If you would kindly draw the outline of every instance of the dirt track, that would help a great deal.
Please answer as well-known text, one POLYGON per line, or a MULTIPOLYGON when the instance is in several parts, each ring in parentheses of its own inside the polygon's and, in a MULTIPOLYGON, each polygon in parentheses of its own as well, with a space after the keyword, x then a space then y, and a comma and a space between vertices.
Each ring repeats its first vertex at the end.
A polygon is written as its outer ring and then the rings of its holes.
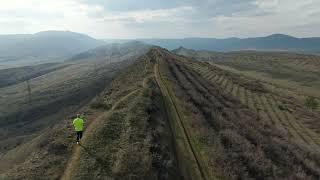
MULTIPOLYGON (((179 142, 180 137, 178 140, 176 136, 176 147, 180 149, 179 143, 185 144, 184 145, 185 150, 188 155, 181 157, 180 162, 180 168, 182 173, 191 173, 194 179, 214 179, 209 173, 206 169, 206 166, 203 161, 193 144, 190 133, 187 129, 185 122, 183 119, 183 115, 180 113, 174 98, 170 92, 170 90, 164 81, 159 70, 159 62, 154 66, 154 71, 158 85, 159 86, 163 96, 170 105, 166 106, 168 115, 171 120, 171 126, 174 126, 170 129, 175 129, 174 131, 180 131, 176 133, 174 132, 172 134, 177 134, 182 136, 183 142, 179 142), (194 165, 189 165, 183 164, 187 161, 192 161, 194 165), (192 173, 190 172, 185 172, 190 168, 194 168, 191 169, 192 173), (188 159, 182 159, 186 157, 188 159), (170 118, 170 116, 175 116, 173 117, 170 118), (171 114, 168 112, 172 112, 171 114), (193 167, 186 167, 191 166, 193 167)), ((176 151, 180 151, 179 149, 176 151)))

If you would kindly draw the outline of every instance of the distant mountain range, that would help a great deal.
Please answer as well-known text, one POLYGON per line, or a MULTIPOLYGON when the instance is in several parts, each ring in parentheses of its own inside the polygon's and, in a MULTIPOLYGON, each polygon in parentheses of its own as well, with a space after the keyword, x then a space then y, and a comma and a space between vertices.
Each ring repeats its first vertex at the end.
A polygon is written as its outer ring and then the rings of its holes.
POLYGON ((291 36, 280 34, 274 34, 266 37, 246 38, 242 39, 238 38, 217 39, 215 38, 195 38, 173 39, 138 39, 145 43, 157 45, 171 50, 176 49, 182 46, 189 49, 199 50, 222 51, 229 51, 248 50, 271 51, 292 51, 299 52, 316 53, 320 53, 320 37, 304 38, 298 38, 291 36))
POLYGON ((4 58, 8 57, 12 58, 29 57, 46 59, 49 58, 58 58, 71 56, 76 54, 105 44, 103 41, 95 39, 83 34, 73 32, 65 31, 46 31, 34 34, 12 35, 0 35, 0 57, 4 58))
MULTIPOLYGON (((107 55, 108 48, 103 46, 107 44, 116 43, 123 43, 133 41, 124 39, 118 40, 117 39, 101 40, 95 39, 87 35, 68 31, 45 31, 34 34, 0 35, 0 68, 14 67, 23 65, 38 64, 52 62, 63 61, 70 58, 85 58, 86 55, 97 54, 107 55)), ((146 44, 156 45, 171 50, 176 49, 182 46, 189 49, 199 50, 220 51, 256 50, 261 51, 289 51, 311 53, 320 53, 320 38, 316 37, 312 38, 298 38, 281 34, 275 34, 266 37, 246 38, 242 39, 236 38, 219 39, 215 38, 195 38, 173 39, 136 39, 133 44, 139 41, 146 44)), ((110 51, 115 52, 115 49, 109 49, 110 51)), ((116 44, 113 48, 117 46, 116 44)))

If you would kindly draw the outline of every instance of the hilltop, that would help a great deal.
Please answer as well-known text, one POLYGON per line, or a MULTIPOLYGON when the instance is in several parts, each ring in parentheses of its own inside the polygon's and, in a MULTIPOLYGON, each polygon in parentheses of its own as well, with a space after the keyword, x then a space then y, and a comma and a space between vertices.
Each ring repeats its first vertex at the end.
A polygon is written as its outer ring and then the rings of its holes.
POLYGON ((66 31, 46 31, 34 34, 16 35, 0 35, 0 62, 4 67, 8 66, 10 67, 20 65, 28 65, 37 63, 60 62, 74 55, 105 44, 105 42, 95 39, 84 34, 66 31))
POLYGON ((46 58, 47 57, 61 57, 73 55, 96 47, 100 46, 104 44, 103 42, 90 37, 84 34, 66 31, 46 31, 28 35, 0 35, 0 41, 2 41, 2 45, 0 47, 1 57, 13 57, 30 56, 46 58))

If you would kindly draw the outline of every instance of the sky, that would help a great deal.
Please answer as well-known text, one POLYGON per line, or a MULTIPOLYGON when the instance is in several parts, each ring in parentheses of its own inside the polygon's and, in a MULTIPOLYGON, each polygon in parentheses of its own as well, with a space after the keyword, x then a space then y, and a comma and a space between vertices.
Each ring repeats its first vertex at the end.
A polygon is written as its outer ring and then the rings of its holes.
POLYGON ((320 0, 68 0, 0 0, 0 34, 27 34, 50 30, 60 30, 84 33, 96 38, 114 39, 155 38, 211 37, 221 38, 232 37, 251 37, 264 36, 276 33, 280 33, 292 35, 298 37, 311 37, 320 36, 320 0))

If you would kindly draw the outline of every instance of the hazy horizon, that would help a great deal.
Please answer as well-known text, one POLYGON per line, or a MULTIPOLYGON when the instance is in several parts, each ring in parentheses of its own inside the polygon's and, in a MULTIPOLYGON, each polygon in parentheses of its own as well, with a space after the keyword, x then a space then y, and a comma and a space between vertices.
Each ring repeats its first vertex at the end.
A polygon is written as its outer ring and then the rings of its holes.
POLYGON ((147 37, 123 38, 108 38, 110 37, 102 38, 97 38, 88 34, 80 32, 65 30, 43 30, 45 31, 41 31, 33 33, 24 33, 0 34, 0 36, 7 35, 31 35, 43 32, 68 32, 77 33, 90 36, 91 37, 98 39, 105 40, 124 40, 122 41, 132 40, 149 39, 179 39, 198 38, 206 38, 219 39, 238 38, 240 39, 253 38, 265 37, 275 35, 285 35, 290 36, 296 38, 315 38, 320 37, 320 36, 309 36, 301 37, 288 34, 275 32, 271 34, 269 34, 258 36, 237 37, 233 36, 227 37, 213 37, 205 36, 201 37, 201 36, 194 37, 190 36, 182 37, 171 37, 169 38, 165 37, 161 37, 157 38, 147 37))
POLYGON ((0 34, 31 34, 43 31, 56 30, 69 31, 83 33, 98 39, 129 39, 152 38, 170 38, 203 37, 221 38, 236 37, 242 38, 251 37, 260 37, 278 33, 285 34, 297 37, 319 37, 320 19, 320 1, 312 0, 301 1, 295 0, 272 0, 268 1, 260 0, 232 0, 228 1, 216 0, 191 0, 183 1, 175 0, 171 1, 165 0, 157 0, 152 2, 145 0, 132 1, 126 0, 110 0, 106 1, 100 0, 66 0, 62 1, 48 0, 36 1, 38 0, 29 0, 23 1, 15 0, 1 2, 0 13, 0 34))

